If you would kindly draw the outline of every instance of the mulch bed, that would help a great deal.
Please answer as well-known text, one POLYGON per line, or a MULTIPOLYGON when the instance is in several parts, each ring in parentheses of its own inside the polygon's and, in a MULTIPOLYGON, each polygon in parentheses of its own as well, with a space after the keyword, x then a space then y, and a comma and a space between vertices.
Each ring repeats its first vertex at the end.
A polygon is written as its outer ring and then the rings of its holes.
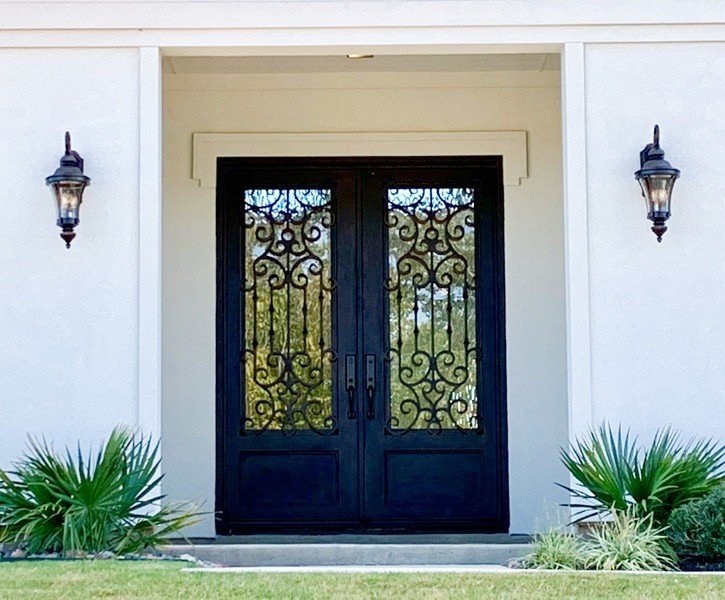
POLYGON ((678 565, 681 570, 687 572, 698 572, 725 571, 725 561, 712 561, 706 562, 691 560, 683 560, 678 565))

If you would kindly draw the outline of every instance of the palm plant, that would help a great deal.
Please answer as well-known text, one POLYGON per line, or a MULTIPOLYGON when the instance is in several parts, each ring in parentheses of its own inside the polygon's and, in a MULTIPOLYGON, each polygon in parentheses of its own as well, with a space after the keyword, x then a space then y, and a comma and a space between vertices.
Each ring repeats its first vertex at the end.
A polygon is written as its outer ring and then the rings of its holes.
POLYGON ((669 428, 657 432, 650 446, 645 448, 639 447, 637 438, 631 436, 629 430, 622 432, 621 427, 615 432, 605 423, 596 430, 591 431, 584 440, 577 440, 569 451, 561 450, 561 460, 579 485, 575 488, 559 484, 577 500, 569 505, 576 509, 574 522, 582 521, 614 509, 625 512, 631 506, 639 518, 651 514, 655 526, 665 524, 674 509, 690 500, 704 496, 723 479, 725 464, 725 447, 710 440, 694 440, 682 445, 678 433, 669 428))
POLYGON ((44 440, 30 439, 27 453, 10 472, 0 471, 0 542, 23 543, 31 554, 57 550, 69 555, 87 552, 112 551, 116 553, 131 553, 160 544, 171 534, 198 521, 199 513, 189 504, 160 504, 163 496, 154 494, 163 476, 159 474, 158 443, 152 445, 151 440, 122 428, 115 428, 94 459, 84 458, 79 444, 75 458, 67 448, 64 456, 57 455, 44 440))

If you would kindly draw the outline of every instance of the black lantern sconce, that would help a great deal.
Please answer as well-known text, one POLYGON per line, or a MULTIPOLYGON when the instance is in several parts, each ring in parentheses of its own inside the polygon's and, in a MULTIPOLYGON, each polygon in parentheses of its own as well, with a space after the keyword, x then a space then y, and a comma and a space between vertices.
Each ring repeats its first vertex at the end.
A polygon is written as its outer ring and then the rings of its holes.
POLYGON ((662 237, 667 230, 666 222, 671 216, 670 208, 672 192, 675 180, 680 177, 680 171, 672 167, 670 163, 663 158, 665 154, 659 144, 659 126, 655 124, 653 142, 647 145, 640 153, 640 170, 636 171, 635 176, 641 187, 643 196, 647 204, 647 218, 653 222, 652 230, 657 237, 658 242, 662 242, 662 237))
POLYGON ((51 187, 57 207, 57 224, 62 230, 60 234, 68 249, 76 235, 73 229, 79 224, 79 212, 84 190, 90 183, 90 178, 83 173, 84 162, 81 156, 71 149, 71 140, 69 132, 65 133, 65 153, 60 162, 60 167, 50 176, 46 178, 46 184, 51 187))

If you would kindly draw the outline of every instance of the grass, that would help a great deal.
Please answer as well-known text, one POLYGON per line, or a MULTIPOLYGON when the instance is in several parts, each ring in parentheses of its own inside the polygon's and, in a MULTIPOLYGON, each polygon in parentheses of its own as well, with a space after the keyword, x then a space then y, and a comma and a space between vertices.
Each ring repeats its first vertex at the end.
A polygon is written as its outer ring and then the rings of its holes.
POLYGON ((0 598, 53 600, 60 599, 146 599, 177 598, 185 600, 220 599, 288 600, 307 599, 388 599, 405 600, 480 599, 565 598, 576 599, 645 598, 649 600, 691 598, 703 600, 725 598, 725 577, 716 575, 635 575, 603 573, 434 574, 232 574, 186 573, 181 570, 187 564, 174 562, 66 561, 22 561, 0 563, 0 598))

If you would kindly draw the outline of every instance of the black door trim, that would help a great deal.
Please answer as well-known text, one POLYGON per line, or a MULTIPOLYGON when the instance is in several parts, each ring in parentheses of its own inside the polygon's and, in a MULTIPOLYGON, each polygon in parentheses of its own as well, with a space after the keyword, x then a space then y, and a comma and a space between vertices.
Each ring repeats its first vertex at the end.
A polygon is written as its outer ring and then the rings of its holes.
POLYGON ((444 531, 507 532, 509 524, 508 442, 507 429, 505 324, 505 290, 503 160, 501 156, 471 156, 457 157, 446 156, 442 157, 409 157, 217 158, 216 228, 217 241, 216 306, 216 504, 216 530, 218 534, 269 532, 288 533, 292 532, 349 531, 444 531), (226 258, 228 220, 236 217, 230 213, 230 175, 233 171, 263 169, 327 170, 345 168, 356 169, 474 167, 487 168, 496 172, 496 186, 494 202, 493 244, 494 290, 496 308, 493 326, 495 354, 494 380, 496 420, 488 426, 495 429, 498 442, 496 461, 499 505, 495 522, 458 523, 399 522, 389 527, 384 524, 352 525, 346 522, 327 522, 324 527, 307 523, 256 523, 251 526, 228 519, 225 512, 226 468, 227 455, 226 438, 230 427, 238 429, 236 424, 229 423, 225 417, 226 369, 226 336, 225 331, 227 295, 234 292, 228 286, 226 258))

